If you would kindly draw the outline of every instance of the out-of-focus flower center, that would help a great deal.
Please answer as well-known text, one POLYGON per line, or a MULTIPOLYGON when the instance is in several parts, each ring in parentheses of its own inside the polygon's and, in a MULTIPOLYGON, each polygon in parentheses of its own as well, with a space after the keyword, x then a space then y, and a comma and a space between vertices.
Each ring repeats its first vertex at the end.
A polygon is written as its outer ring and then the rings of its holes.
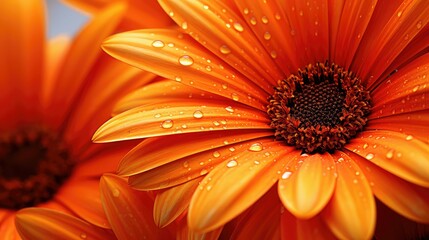
POLYGON ((6 135, 0 135, 0 208, 3 208, 15 210, 26 207, 30 207, 50 200, 62 184, 68 177, 71 173, 73 166, 67 151, 59 139, 53 134, 45 130, 41 130, 32 128, 23 130, 6 135))
POLYGON ((275 130, 275 139, 285 141, 288 145, 292 145, 308 153, 323 152, 327 151, 332 152, 336 149, 340 149, 365 126, 370 109, 370 97, 369 92, 365 90, 360 80, 351 72, 345 70, 336 64, 322 63, 310 64, 303 69, 299 69, 297 75, 291 75, 286 79, 279 81, 273 95, 269 97, 268 113, 271 118, 271 125, 275 130))

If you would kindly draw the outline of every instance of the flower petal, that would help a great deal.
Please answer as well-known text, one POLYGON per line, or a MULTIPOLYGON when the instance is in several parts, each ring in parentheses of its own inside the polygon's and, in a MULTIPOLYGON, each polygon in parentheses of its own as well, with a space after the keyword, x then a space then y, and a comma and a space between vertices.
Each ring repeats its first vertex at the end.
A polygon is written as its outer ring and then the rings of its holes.
POLYGON ((252 108, 232 103, 229 105, 223 101, 205 101, 188 99, 177 102, 156 104, 135 108, 117 115, 102 125, 95 133, 93 139, 98 142, 103 142, 125 140, 184 133, 242 129, 271 129, 269 125, 269 120, 266 113, 252 108), (214 122, 226 122, 226 124, 215 125, 214 122))
POLYGON ((397 177, 374 164, 351 152, 344 152, 357 163, 370 184, 374 195, 390 208, 402 215, 415 221, 426 223, 429 223, 429 202, 427 201, 429 198, 429 189, 422 187, 416 185, 397 177))
POLYGON ((372 110, 373 112, 370 117, 371 119, 405 113, 429 109, 429 89, 427 85, 429 82, 429 54, 425 54, 407 65, 407 66, 399 70, 372 92, 372 100, 374 103, 372 110))
POLYGON ((409 0, 405 1, 391 1, 387 2, 381 1, 377 3, 376 8, 356 54, 354 60, 352 67, 362 79, 366 80, 367 87, 371 89, 377 85, 377 81, 381 75, 402 51, 412 40, 419 32, 423 30, 429 21, 429 7, 425 1, 416 1, 409 0))
POLYGON ((16 216, 16 227, 21 236, 24 240, 39 239, 48 239, 55 236, 59 239, 73 239, 77 240, 82 239, 116 239, 112 233, 112 232, 92 225, 78 218, 63 213, 48 209, 38 208, 26 208, 19 211, 16 216))
POLYGON ((181 134, 149 139, 142 142, 130 151, 122 160, 119 166, 118 171, 120 175, 128 176, 155 168, 184 157, 190 156, 194 154, 214 149, 218 147, 241 142, 248 140, 272 135, 272 131, 244 131, 235 130, 233 131, 224 131, 220 132, 216 131, 210 132, 193 133, 192 135, 181 134), (181 144, 170 144, 179 142, 181 144))
POLYGON ((246 25, 243 19, 236 13, 232 7, 228 6, 228 2, 203 0, 197 1, 181 1, 161 0, 160 3, 166 12, 171 12, 175 14, 171 18, 186 32, 208 49, 213 53, 241 72, 259 85, 265 85, 269 83, 276 86, 277 80, 284 78, 281 73, 273 62, 252 32, 246 29, 246 25))
POLYGON ((249 148, 262 146, 261 141, 265 139, 255 139, 230 144, 216 148, 211 148, 202 152, 187 156, 160 166, 138 174, 129 177, 129 184, 134 188, 143 190, 162 189, 180 184, 207 174, 208 173, 219 164, 227 159, 232 158, 241 153, 248 150, 249 148))
POLYGON ((369 184, 364 174, 357 164, 345 154, 337 151, 333 156, 337 161, 336 164, 337 175, 338 173, 335 190, 332 198, 323 212, 323 217, 333 233, 340 239, 370 239, 374 232, 376 220, 376 211, 374 198, 369 184))
POLYGON ((19 235, 15 226, 15 213, 11 214, 8 214, 5 218, 1 220, 0 225, 0 235, 3 239, 12 240, 21 240, 21 238, 19 235))
POLYGON ((286 208, 298 218, 307 219, 311 218, 318 214, 326 205, 331 198, 335 185, 336 173, 334 161, 331 155, 327 153, 324 154, 304 155, 299 156, 299 152, 292 156, 291 156, 278 185, 278 190, 280 198, 286 208))
POLYGON ((140 238, 151 239, 162 239, 162 237, 167 237, 158 229, 153 220, 152 213, 153 201, 149 195, 145 192, 137 191, 130 188, 125 180, 112 174, 105 174, 100 181, 101 200, 108 219, 118 239, 136 239, 140 238))
POLYGON ((203 180, 192 198, 188 213, 188 218, 189 228, 198 232, 204 232, 213 230, 221 226, 242 212, 256 201, 266 192, 270 189, 277 180, 282 161, 277 161, 281 155, 285 154, 294 149, 285 147, 283 143, 270 141, 260 142, 265 150, 258 151, 248 150, 228 160, 214 168, 203 180))
POLYGON ((231 239, 280 239, 280 210, 282 206, 281 202, 279 200, 277 192, 275 186, 260 199, 247 210, 237 218, 237 226, 231 236, 230 235, 231 239))
MULTIPOLYGON (((0 16, 0 28, 3 34, 0 40, 0 101, 7 102, 0 112, 1 119, 13 119, 17 122, 30 123, 40 117, 40 100, 39 91, 44 67, 45 35, 45 10, 44 1, 38 0, 2 0, 0 3, 0 8, 3 12, 0 16), (29 116, 33 118, 25 118, 24 115, 29 116), (15 96, 19 91, 19 97, 15 96), (31 108, 27 105, 31 102, 31 108)), ((11 126, 3 126, 7 128, 11 126)))
POLYGON ((410 135, 406 135, 394 132, 382 130, 376 131, 365 131, 345 146, 347 149, 352 151, 388 171, 408 181, 422 186, 429 187, 429 146, 410 135))
POLYGON ((223 226, 220 227, 212 231, 201 233, 199 233, 195 232, 188 228, 188 226, 186 218, 184 218, 177 224, 179 225, 178 230, 176 236, 176 240, 216 240, 221 239, 220 236, 222 232, 223 228, 223 226))
POLYGON ((386 130, 403 133, 404 134, 413 136, 424 142, 429 143, 429 135, 427 134, 429 131, 429 124, 428 126, 429 118, 429 113, 428 109, 423 111, 419 111, 402 114, 397 114, 385 117, 378 118, 372 119, 367 122, 366 129, 377 130, 381 129, 386 130))
POLYGON ((46 116, 49 123, 55 126, 59 126, 67 116, 73 101, 75 101, 85 84, 83 84, 90 69, 101 52, 99 48, 93 46, 99 46, 104 39, 110 34, 117 25, 125 8, 124 4, 118 2, 111 5, 98 14, 89 24, 84 27, 73 42, 65 59, 64 60, 62 69, 55 78, 60 80, 55 83, 55 89, 56 93, 52 98, 51 105, 49 109, 56 113, 51 116, 46 116))
POLYGON ((159 103, 164 103, 178 101, 189 98, 198 99, 224 99, 223 97, 186 85, 176 81, 172 81, 168 79, 163 79, 144 86, 130 93, 117 102, 112 114, 116 115, 123 112, 139 106, 146 105, 150 104, 154 102, 159 103))
POLYGON ((202 178, 198 178, 182 184, 171 188, 157 194, 155 200, 153 213, 155 222, 161 228, 166 226, 175 220, 181 214, 188 208, 191 198, 201 179, 202 178))
POLYGON ((55 198, 57 201, 63 204, 73 211, 73 213, 87 221, 99 227, 106 228, 111 228, 104 213, 102 206, 98 189, 99 182, 97 177, 97 179, 84 180, 78 181, 71 181, 67 183, 60 190, 56 195, 55 198))
POLYGON ((272 90, 272 84, 255 84, 245 77, 238 71, 231 67, 207 50, 202 47, 189 36, 178 31, 165 29, 147 29, 137 31, 127 32, 111 36, 104 42, 102 47, 107 53, 120 60, 140 68, 154 73, 163 77, 175 80, 187 85, 253 106, 262 109, 266 108, 267 96, 272 90))

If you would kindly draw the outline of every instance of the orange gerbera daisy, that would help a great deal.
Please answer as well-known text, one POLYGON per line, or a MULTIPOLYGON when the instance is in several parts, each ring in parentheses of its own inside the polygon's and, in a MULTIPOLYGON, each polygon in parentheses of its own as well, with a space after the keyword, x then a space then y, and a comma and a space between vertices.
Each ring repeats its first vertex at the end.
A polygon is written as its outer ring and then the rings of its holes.
MULTIPOLYGON (((328 237, 365 239, 373 236, 376 220, 375 197, 400 214, 419 223, 429 223, 429 101, 427 96, 429 79, 429 6, 426 1, 343 1, 335 2, 323 0, 309 1, 187 1, 159 0, 162 7, 179 24, 180 30, 148 29, 119 34, 106 40, 103 46, 108 53, 120 60, 170 79, 150 84, 119 102, 113 118, 100 127, 94 136, 94 141, 103 142, 147 138, 125 156, 119 166, 118 173, 128 177, 130 186, 142 190, 167 189, 156 196, 155 218, 158 225, 164 226, 188 209, 187 218, 190 229, 199 232, 214 231, 249 209, 248 226, 256 226, 260 218, 249 218, 256 204, 263 209, 272 208, 282 212, 278 225, 284 238, 293 232, 298 238, 316 233, 328 237), (275 186, 281 203, 276 205, 272 197, 260 198, 275 186)), ((265 236, 280 232, 275 228, 265 236)))
POLYGON ((24 239, 44 239, 73 233, 74 236, 98 236, 99 240, 112 235, 111 226, 103 210, 99 190, 99 179, 104 172, 111 172, 115 170, 121 156, 131 149, 132 143, 123 143, 108 145, 92 145, 91 138, 97 127, 109 117, 113 104, 120 96, 153 78, 153 74, 143 72, 113 59, 102 52, 100 47, 102 40, 114 31, 121 19, 125 6, 119 3, 108 6, 91 20, 72 41, 65 37, 58 37, 46 43, 45 34, 45 23, 44 0, 6 0, 0 2, 0 28, 3 34, 0 40, 0 96, 3 106, 0 111, 0 235, 2 239, 19 239, 15 224, 16 211, 21 210, 16 221, 19 231, 24 239), (70 223, 66 227, 61 223, 70 223))

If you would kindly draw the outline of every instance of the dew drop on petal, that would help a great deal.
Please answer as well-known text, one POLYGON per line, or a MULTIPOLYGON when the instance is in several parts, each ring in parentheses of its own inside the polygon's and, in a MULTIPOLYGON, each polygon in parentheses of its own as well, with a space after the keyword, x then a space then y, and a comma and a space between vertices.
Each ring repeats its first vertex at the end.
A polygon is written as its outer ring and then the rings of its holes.
POLYGON ((181 82, 182 80, 182 78, 178 76, 176 76, 175 79, 177 82, 181 82))
POLYGON ((85 233, 81 233, 80 236, 82 239, 86 239, 87 238, 87 234, 85 233))
POLYGON ((363 146, 363 150, 364 149, 368 148, 368 144, 366 142, 363 146))
POLYGON ((202 111, 198 110, 196 110, 193 114, 194 118, 199 119, 203 117, 204 116, 202 111))
POLYGON ((281 177, 283 179, 287 179, 291 176, 292 172, 288 171, 287 171, 283 173, 281 177))
POLYGON ((162 114, 158 113, 153 116, 156 118, 158 118, 162 116, 160 115, 162 114))
POLYGON ((271 39, 271 35, 270 32, 265 32, 264 35, 264 39, 267 40, 271 39))
POLYGON ((374 158, 374 154, 370 153, 369 153, 364 157, 369 160, 370 160, 374 158))
POLYGON ((276 51, 272 51, 271 50, 270 55, 273 59, 277 58, 277 52, 276 51))
POLYGON ((261 143, 253 143, 249 148, 248 150, 250 151, 257 152, 262 151, 263 147, 261 143))
POLYGON ((412 135, 408 135, 406 138, 407 141, 409 141, 413 139, 413 136, 412 135))
POLYGON ((268 22, 268 18, 265 16, 264 15, 261 19, 261 21, 265 24, 269 23, 268 22))
POLYGON ((235 112, 234 111, 234 109, 230 106, 228 106, 224 109, 227 111, 231 113, 235 112))
POLYGON ((388 159, 392 159, 394 154, 394 153, 393 149, 390 149, 386 154, 386 158, 388 159))
POLYGON ((190 162, 187 161, 183 162, 183 166, 184 168, 188 168, 189 167, 189 163, 190 162))
POLYGON ((253 17, 250 19, 250 23, 253 25, 256 25, 257 22, 255 17, 253 17))
POLYGON ((231 96, 234 101, 238 101, 239 99, 239 97, 237 93, 232 93, 231 96))
POLYGON ((208 173, 209 172, 205 169, 203 169, 200 171, 200 175, 204 175, 208 173))
POLYGON ((243 26, 239 23, 234 23, 233 26, 235 30, 239 32, 243 32, 244 30, 243 26))
POLYGON ((213 156, 216 158, 220 157, 221 154, 217 151, 215 151, 214 153, 213 151, 213 156))
POLYGON ((181 25, 182 29, 186 30, 188 27, 188 26, 187 22, 183 22, 181 25))
POLYGON ((161 123, 161 127, 165 129, 168 129, 172 127, 173 125, 173 121, 169 119, 167 120, 166 120, 161 123))
POLYGON ((338 162, 343 162, 344 160, 344 158, 340 157, 338 160, 338 162))
POLYGON ((243 10, 244 14, 248 15, 247 14, 249 13, 249 9, 248 8, 244 8, 243 10))
POLYGON ((234 167, 238 165, 237 161, 233 160, 232 160, 227 163, 227 167, 230 168, 234 167))
POLYGON ((156 48, 163 48, 165 46, 164 42, 159 40, 156 40, 152 42, 152 46, 156 48))
POLYGON ((422 21, 418 21, 417 26, 416 24, 417 29, 420 29, 422 26, 422 21))
POLYGON ((187 55, 184 55, 179 58, 179 63, 184 66, 191 66, 194 62, 193 58, 187 55))
POLYGON ((231 53, 231 51, 228 46, 224 45, 223 44, 220 48, 220 52, 223 54, 227 54, 231 53))

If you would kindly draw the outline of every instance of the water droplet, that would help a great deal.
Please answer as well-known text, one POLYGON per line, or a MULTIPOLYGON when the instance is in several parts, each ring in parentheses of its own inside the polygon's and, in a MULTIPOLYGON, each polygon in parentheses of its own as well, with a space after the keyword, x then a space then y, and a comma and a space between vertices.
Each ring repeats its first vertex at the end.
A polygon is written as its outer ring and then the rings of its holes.
POLYGON ((213 188, 211 187, 213 186, 209 185, 206 187, 207 191, 209 191, 213 188))
POLYGON ((234 23, 233 26, 235 30, 239 32, 243 32, 244 30, 243 26, 239 23, 234 23))
POLYGON ((208 173, 209 172, 205 169, 203 169, 200 171, 200 175, 204 175, 208 173))
POLYGON ((261 19, 261 21, 265 24, 269 23, 268 22, 268 18, 265 16, 264 15, 261 19))
POLYGON ((360 174, 359 170, 358 172, 357 170, 355 173, 356 176, 359 176, 360 174))
POLYGON ((234 152, 235 150, 235 148, 234 147, 230 147, 229 150, 229 151, 234 152))
POLYGON ((119 197, 120 195, 120 191, 118 189, 114 188, 113 190, 112 188, 112 193, 114 197, 119 197))
POLYGON ((187 55, 184 55, 179 58, 179 63, 184 66, 191 66, 194 62, 193 58, 187 55))
POLYGON ((87 234, 85 233, 81 233, 80 236, 82 239, 86 239, 87 238, 87 234))
POLYGON ((368 153, 365 158, 369 160, 373 159, 374 158, 374 154, 370 153, 368 153))
POLYGON ((168 129, 172 127, 173 125, 173 121, 169 119, 167 120, 166 120, 161 123, 161 127, 165 129, 168 129))
POLYGON ((413 139, 413 136, 412 135, 408 135, 406 138, 407 141, 409 141, 413 139))
POLYGON ((235 112, 234 111, 234 110, 231 106, 227 106, 226 108, 225 106, 225 110, 231 113, 235 112))
POLYGON ((181 77, 177 76, 176 75, 175 79, 177 82, 181 82, 182 81, 181 77))
POLYGON ((239 99, 239 97, 237 93, 232 93, 231 96, 234 101, 238 101, 239 99))
POLYGON ((224 45, 223 44, 220 48, 220 52, 223 54, 227 54, 231 53, 231 51, 228 46, 224 45))
POLYGON ((243 10, 244 14, 248 15, 247 14, 249 13, 249 9, 248 8, 244 8, 243 10))
POLYGON ((232 160, 227 163, 227 167, 230 168, 234 167, 238 165, 237 161, 233 160, 232 160))
POLYGON ((366 142, 363 146, 363 149, 365 149, 369 146, 368 145, 366 142))
POLYGON ((181 128, 182 127, 184 129, 188 128, 187 127, 187 125, 186 124, 182 124, 181 128))
POLYGON ((203 117, 204 116, 202 111, 198 110, 196 110, 193 114, 194 118, 199 119, 203 117))
POLYGON ((271 39, 271 35, 270 32, 265 32, 264 35, 264 39, 267 40, 271 39))
POLYGON ((356 180, 355 178, 353 181, 354 184, 357 184, 358 182, 357 178, 356 180))
POLYGON ((254 163, 255 165, 259 165, 261 163, 259 161, 255 160, 254 163))
POLYGON ((287 171, 283 173, 281 177, 283 179, 287 179, 291 176, 292 172, 288 171, 287 171))
POLYGON ((183 167, 186 168, 190 167, 189 166, 189 162, 188 161, 184 161, 183 163, 183 167))
POLYGON ((261 143, 253 143, 249 148, 248 150, 250 151, 257 152, 262 151, 263 147, 261 143))
POLYGON ((273 59, 277 58, 277 52, 276 51, 272 51, 271 50, 270 55, 273 59))
POLYGON ((181 25, 182 29, 186 30, 188 27, 187 22, 183 22, 181 25))
POLYGON ((417 29, 420 29, 422 26, 422 21, 418 21, 417 26, 416 24, 417 29))
POLYGON ((393 157, 394 151, 395 150, 391 149, 386 153, 386 158, 388 159, 392 159, 393 157))
POLYGON ((251 17, 250 22, 252 25, 256 25, 257 21, 255 17, 251 17))
POLYGON ((158 113, 153 116, 156 118, 158 118, 162 116, 160 115, 162 114, 158 113))
POLYGON ((206 68, 206 72, 207 70, 208 72, 212 71, 212 67, 210 66, 206 66, 205 70, 206 68))
POLYGON ((221 155, 218 151, 214 151, 216 152, 213 152, 213 156, 216 158, 220 157, 221 155))
POLYGON ((159 40, 156 40, 152 42, 152 46, 156 48, 163 48, 165 45, 163 41, 159 40))
POLYGON ((399 11, 397 14, 398 17, 401 17, 402 13, 402 11, 399 11))
POLYGON ((344 160, 344 158, 340 157, 338 160, 338 162, 343 162, 344 160))
POLYGON ((419 88, 419 86, 415 86, 412 90, 414 92, 416 92, 419 88))

